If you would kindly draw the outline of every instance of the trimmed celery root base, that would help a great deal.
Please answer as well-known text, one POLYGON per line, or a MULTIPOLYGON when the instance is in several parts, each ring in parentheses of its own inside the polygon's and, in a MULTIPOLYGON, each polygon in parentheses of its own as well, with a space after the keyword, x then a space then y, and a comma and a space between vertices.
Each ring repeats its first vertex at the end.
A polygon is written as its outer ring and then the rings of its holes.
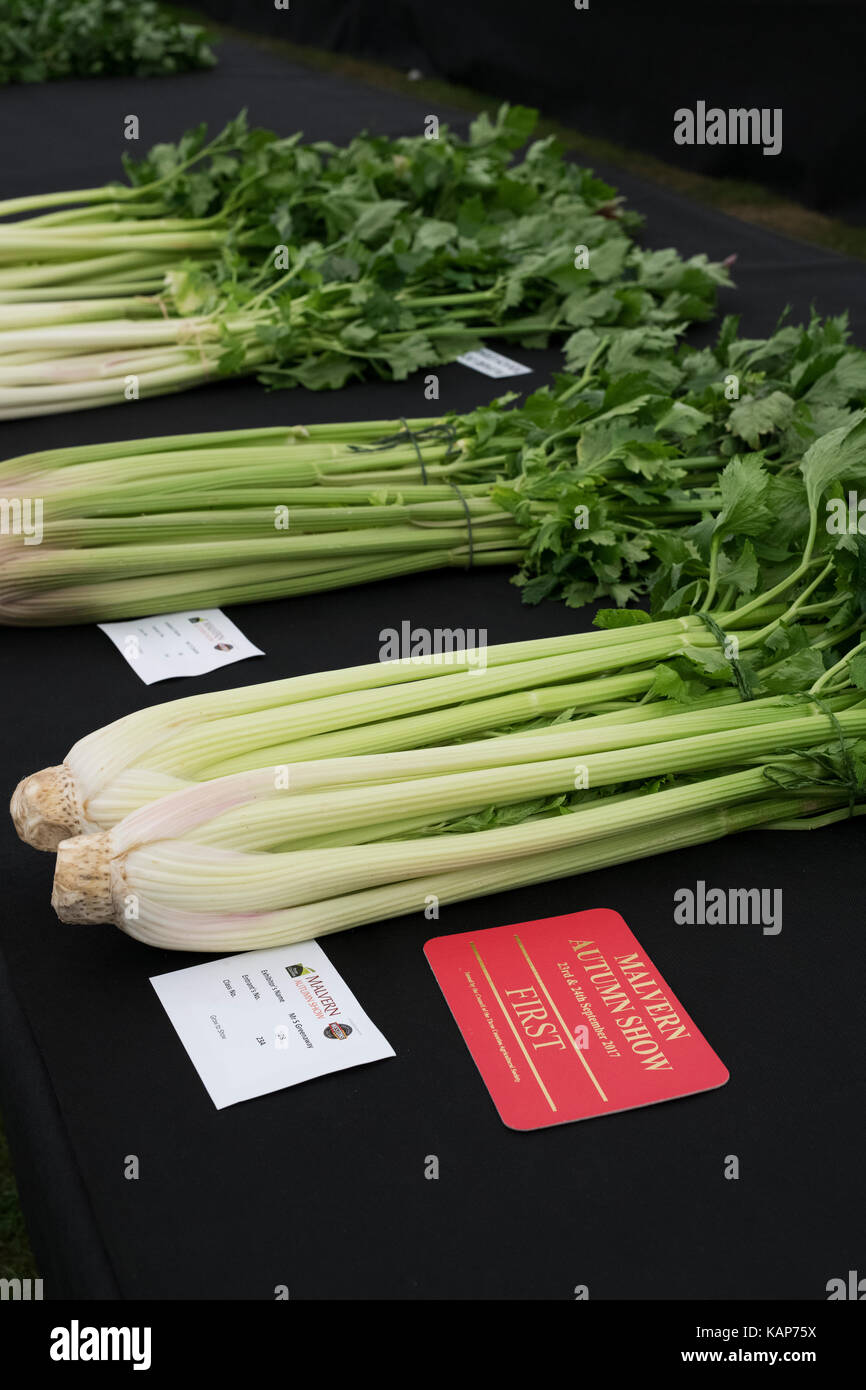
POLYGON ((17 833, 22 840, 38 849, 55 852, 62 841, 96 827, 88 823, 71 769, 65 763, 46 768, 23 779, 14 790, 10 805, 10 813, 17 833))

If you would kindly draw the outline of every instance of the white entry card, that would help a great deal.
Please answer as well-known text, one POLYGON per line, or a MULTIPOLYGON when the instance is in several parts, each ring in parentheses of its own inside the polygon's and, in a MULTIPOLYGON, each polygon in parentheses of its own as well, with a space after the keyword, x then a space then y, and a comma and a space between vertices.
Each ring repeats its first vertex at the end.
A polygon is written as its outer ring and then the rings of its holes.
POLYGON ((153 977, 150 981, 217 1109, 326 1074, 395 1055, 393 1049, 365 1012, 317 943, 309 942, 244 953, 153 977))
POLYGON ((146 685, 174 677, 201 675, 246 658, 263 655, 262 651, 251 643, 234 623, 219 609, 197 609, 145 618, 108 623, 98 625, 146 685))
POLYGON ((503 378, 532 373, 532 368, 519 363, 489 348, 481 348, 460 355, 456 360, 461 364, 492 378, 503 378))

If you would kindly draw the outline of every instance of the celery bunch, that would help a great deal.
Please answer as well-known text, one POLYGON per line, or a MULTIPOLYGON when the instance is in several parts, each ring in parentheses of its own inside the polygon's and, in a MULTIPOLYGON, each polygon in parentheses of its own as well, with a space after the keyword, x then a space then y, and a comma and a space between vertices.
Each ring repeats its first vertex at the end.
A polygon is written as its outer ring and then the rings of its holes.
POLYGON ((127 160, 129 182, 0 201, 0 419, 85 408, 184 389, 220 376, 256 373, 266 385, 332 389, 365 372, 401 379, 417 369, 449 361, 491 337, 532 346, 563 342, 596 325, 649 331, 711 317, 717 286, 729 283, 726 269, 698 255, 685 262, 674 252, 646 253, 633 243, 641 219, 623 209, 612 188, 569 161, 551 139, 534 141, 517 163, 513 157, 533 131, 535 112, 505 106, 494 121, 480 115, 465 141, 443 128, 431 139, 359 136, 344 148, 248 128, 243 113, 208 143, 204 126, 187 132, 176 145, 158 145, 140 165, 127 160))
POLYGON ((866 400, 866 354, 850 345, 843 320, 802 326, 783 326, 767 340, 742 339, 727 319, 713 348, 680 347, 671 329, 650 338, 629 329, 585 334, 580 376, 563 376, 518 404, 509 396, 464 416, 232 431, 57 450, 13 459, 0 467, 0 495, 19 525, 0 539, 0 622, 19 624, 82 622, 323 591, 441 567, 511 566, 528 603, 554 596, 576 607, 601 598, 623 605, 650 592, 660 612, 681 590, 693 606, 719 600, 727 608, 756 589, 761 570, 801 544, 809 524, 806 497, 792 472, 815 440, 853 422, 866 400), (739 389, 732 401, 725 385, 734 378, 739 389))
MULTIPOLYGON (((139 940, 171 950, 227 951, 279 944, 423 909, 432 896, 443 903, 641 857, 757 826, 810 827, 861 813, 866 801, 866 596, 861 546, 822 527, 823 503, 841 479, 866 482, 866 420, 856 418, 813 443, 792 480, 802 493, 808 524, 801 550, 763 574, 758 592, 732 609, 690 612, 683 594, 669 604, 679 615, 654 621, 641 609, 601 615, 602 631, 440 657, 374 665, 198 697, 139 712, 79 742, 61 767, 27 778, 13 797, 13 815, 22 837, 57 852, 53 903, 64 922, 112 922, 139 940)), ((732 538, 726 530, 703 574, 704 594, 732 538)))

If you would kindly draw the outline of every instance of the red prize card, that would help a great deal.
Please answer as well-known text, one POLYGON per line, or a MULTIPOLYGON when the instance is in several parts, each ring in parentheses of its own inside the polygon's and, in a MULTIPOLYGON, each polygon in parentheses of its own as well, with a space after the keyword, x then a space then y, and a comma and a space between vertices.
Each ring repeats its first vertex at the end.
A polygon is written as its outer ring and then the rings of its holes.
POLYGON ((618 913, 603 908, 521 924, 432 939, 423 949, 504 1124, 519 1131, 540 1128, 686 1096, 724 1084, 730 1076, 618 913))

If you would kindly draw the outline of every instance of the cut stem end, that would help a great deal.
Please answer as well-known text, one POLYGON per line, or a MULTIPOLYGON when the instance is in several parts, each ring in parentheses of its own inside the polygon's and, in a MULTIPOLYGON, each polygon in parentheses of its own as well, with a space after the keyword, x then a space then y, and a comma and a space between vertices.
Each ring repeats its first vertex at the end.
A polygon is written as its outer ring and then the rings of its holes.
POLYGON ((10 804, 11 816, 19 837, 26 843, 38 849, 52 852, 56 851, 61 842, 82 833, 88 827, 72 773, 66 763, 44 769, 23 779, 16 788, 10 804))
POLYGON ((70 924, 91 925, 112 923, 114 918, 111 869, 112 863, 110 831, 95 835, 84 835, 64 840, 58 847, 51 904, 62 922, 70 924))

